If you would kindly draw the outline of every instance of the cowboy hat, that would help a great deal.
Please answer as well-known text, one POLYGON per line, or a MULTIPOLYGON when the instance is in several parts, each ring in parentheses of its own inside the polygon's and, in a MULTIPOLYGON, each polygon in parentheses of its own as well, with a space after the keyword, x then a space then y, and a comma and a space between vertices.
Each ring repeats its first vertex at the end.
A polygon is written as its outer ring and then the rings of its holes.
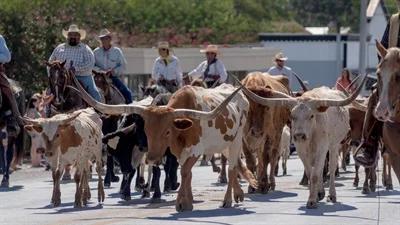
POLYGON ((275 60, 285 61, 288 60, 288 57, 284 56, 285 55, 281 52, 277 53, 275 56, 275 60))
POLYGON ((79 27, 77 25, 73 24, 71 25, 70 25, 68 30, 64 30, 63 28, 62 34, 66 39, 68 35, 68 33, 74 32, 79 33, 81 37, 80 38, 81 40, 85 39, 86 35, 86 31, 82 29, 79 29, 79 27))
POLYGON ((208 46, 204 49, 201 49, 200 52, 202 53, 206 53, 211 52, 217 54, 219 53, 218 46, 216 45, 206 45, 208 46))
POLYGON ((166 41, 161 41, 157 43, 159 44, 158 45, 157 48, 160 49, 170 49, 169 43, 166 41))
POLYGON ((102 38, 107 36, 110 37, 111 37, 111 32, 107 29, 102 29, 100 32, 99 36, 98 37, 98 38, 102 38))

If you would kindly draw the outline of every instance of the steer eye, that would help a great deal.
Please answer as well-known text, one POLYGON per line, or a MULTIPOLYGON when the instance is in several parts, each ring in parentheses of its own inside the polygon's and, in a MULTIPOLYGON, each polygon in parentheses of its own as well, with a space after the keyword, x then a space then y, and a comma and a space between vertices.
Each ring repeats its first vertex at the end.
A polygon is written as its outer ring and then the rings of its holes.
POLYGON ((314 117, 313 113, 311 116, 310 114, 310 119, 313 119, 314 117))
POLYGON ((167 138, 170 134, 170 130, 167 130, 165 134, 165 135, 167 138))

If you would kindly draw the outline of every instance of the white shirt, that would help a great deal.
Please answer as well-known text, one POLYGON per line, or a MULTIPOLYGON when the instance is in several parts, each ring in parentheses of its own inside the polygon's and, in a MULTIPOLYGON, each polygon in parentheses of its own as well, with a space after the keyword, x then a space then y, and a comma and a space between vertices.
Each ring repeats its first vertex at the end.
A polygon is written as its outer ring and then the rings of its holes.
POLYGON ((106 50, 103 47, 99 47, 94 50, 95 64, 94 70, 99 71, 106 71, 111 69, 115 70, 113 75, 120 75, 124 73, 126 69, 126 60, 120 48, 112 46, 110 49, 106 50))
POLYGON ((156 58, 153 65, 152 76, 151 74, 152 79, 153 79, 157 81, 161 76, 161 75, 167 80, 176 80, 176 81, 180 86, 182 83, 182 71, 179 60, 176 56, 171 55, 170 58, 170 62, 166 65, 161 57, 156 58))
POLYGON ((65 43, 64 43, 57 46, 54 50, 52 54, 49 59, 50 62, 57 60, 63 62, 66 60, 65 68, 68 69, 70 68, 70 62, 73 61, 73 67, 75 68, 77 76, 87 76, 92 75, 92 70, 94 66, 94 56, 92 50, 86 44, 80 43, 76 46, 71 46, 65 43))
POLYGON ((289 87, 291 86, 292 80, 293 72, 291 68, 286 66, 283 66, 283 68, 280 68, 276 66, 272 66, 267 72, 271 75, 282 75, 286 76, 289 80, 289 87))
MULTIPOLYGON (((217 59, 217 61, 215 63, 211 64, 209 70, 208 74, 211 75, 219 75, 220 77, 220 83, 224 83, 227 79, 227 73, 224 65, 221 60, 217 59)), ((196 67, 198 68, 196 68, 190 72, 189 73, 188 75, 192 77, 192 79, 202 78, 204 77, 204 73, 208 65, 208 61, 206 60, 205 60, 196 67)), ((213 81, 213 79, 209 78, 205 78, 204 80, 205 82, 209 81, 213 81)))

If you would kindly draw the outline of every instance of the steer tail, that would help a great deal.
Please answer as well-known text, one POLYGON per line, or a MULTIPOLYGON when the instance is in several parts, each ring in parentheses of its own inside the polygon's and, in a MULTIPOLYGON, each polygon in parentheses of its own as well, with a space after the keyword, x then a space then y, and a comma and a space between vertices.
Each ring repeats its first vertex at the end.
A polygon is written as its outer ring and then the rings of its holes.
POLYGON ((242 161, 239 157, 238 162, 238 171, 249 183, 253 188, 257 189, 258 183, 257 185, 257 181, 253 174, 242 161))

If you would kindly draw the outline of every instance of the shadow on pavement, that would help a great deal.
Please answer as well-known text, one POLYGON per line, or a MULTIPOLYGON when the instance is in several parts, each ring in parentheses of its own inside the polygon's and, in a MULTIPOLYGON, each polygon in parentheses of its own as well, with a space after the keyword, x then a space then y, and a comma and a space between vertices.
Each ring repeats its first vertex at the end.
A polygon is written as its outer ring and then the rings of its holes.
POLYGON ((6 188, 7 187, 0 187, 0 192, 9 192, 18 191, 24 188, 24 186, 20 185, 14 185, 14 186, 6 188))
MULTIPOLYGON (((380 190, 379 192, 379 196, 391 196, 395 195, 398 196, 400 195, 400 191, 394 190, 388 191, 390 190, 380 190)), ((371 192, 368 194, 357 196, 354 197, 361 198, 374 198, 378 197, 378 191, 374 192, 371 192)), ((384 187, 379 187, 382 188, 384 187)), ((362 189, 361 187, 360 190, 362 189)))
POLYGON ((296 193, 280 191, 272 191, 274 192, 269 192, 266 194, 258 194, 260 193, 252 194, 245 194, 245 198, 246 197, 252 200, 250 201, 263 202, 276 202, 272 200, 274 200, 284 198, 295 197, 299 195, 296 193))
MULTIPOLYGON (((48 214, 46 215, 57 214, 69 213, 85 211, 98 210, 103 208, 103 205, 98 204, 95 206, 84 206, 81 208, 75 208, 73 207, 74 203, 73 202, 69 203, 61 204, 61 206, 68 206, 67 208, 63 208, 57 207, 53 209, 56 210, 52 212, 34 213, 35 214, 48 214)), ((43 208, 36 208, 39 209, 46 209, 47 206, 43 208)), ((50 205, 49 209, 51 209, 53 207, 50 205)))
POLYGON ((237 216, 251 214, 255 213, 254 211, 250 211, 244 208, 216 208, 218 209, 198 210, 190 211, 186 212, 176 213, 171 214, 169 217, 147 217, 147 219, 157 220, 172 221, 180 221, 195 222, 199 224, 209 223, 214 224, 227 225, 231 225, 228 223, 219 222, 211 221, 191 220, 189 219, 198 218, 205 218, 218 217, 237 216))

